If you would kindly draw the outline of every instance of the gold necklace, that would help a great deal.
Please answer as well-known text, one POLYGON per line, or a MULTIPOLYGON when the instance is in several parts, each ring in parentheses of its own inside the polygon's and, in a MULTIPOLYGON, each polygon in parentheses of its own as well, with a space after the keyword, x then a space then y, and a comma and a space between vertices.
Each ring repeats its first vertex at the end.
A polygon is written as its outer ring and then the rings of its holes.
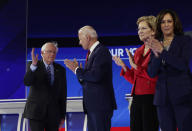
POLYGON ((172 37, 171 39, 167 39, 165 40, 164 38, 163 43, 164 47, 165 47, 170 45, 173 39, 172 37))

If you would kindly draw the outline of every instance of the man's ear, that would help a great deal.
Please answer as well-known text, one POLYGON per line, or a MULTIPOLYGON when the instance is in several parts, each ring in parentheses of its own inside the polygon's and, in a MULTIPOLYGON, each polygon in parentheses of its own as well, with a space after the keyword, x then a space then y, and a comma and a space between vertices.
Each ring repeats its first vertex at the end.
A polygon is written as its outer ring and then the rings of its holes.
POLYGON ((91 39, 90 35, 86 35, 87 40, 90 41, 91 39))

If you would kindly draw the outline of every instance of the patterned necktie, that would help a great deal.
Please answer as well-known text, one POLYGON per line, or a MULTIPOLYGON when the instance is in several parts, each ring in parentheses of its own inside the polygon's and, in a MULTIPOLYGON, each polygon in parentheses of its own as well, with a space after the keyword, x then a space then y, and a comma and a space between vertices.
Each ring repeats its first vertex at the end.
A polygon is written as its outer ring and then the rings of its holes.
POLYGON ((86 60, 85 65, 86 65, 90 54, 90 50, 89 49, 86 56, 86 60))
POLYGON ((48 80, 50 83, 51 85, 51 68, 49 64, 47 67, 48 80))

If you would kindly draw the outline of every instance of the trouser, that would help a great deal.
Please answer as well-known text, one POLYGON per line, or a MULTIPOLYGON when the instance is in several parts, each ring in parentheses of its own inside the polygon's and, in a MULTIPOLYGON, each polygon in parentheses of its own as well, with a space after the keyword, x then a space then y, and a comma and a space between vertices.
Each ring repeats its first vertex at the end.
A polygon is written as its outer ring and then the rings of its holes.
POLYGON ((47 109, 46 114, 46 115, 42 120, 30 119, 29 118, 29 123, 31 131, 57 131, 59 130, 59 125, 61 120, 59 110, 59 109, 54 107, 57 105, 51 104, 50 104, 47 109))
POLYGON ((170 104, 170 103, 166 105, 162 106, 157 106, 157 110, 159 122, 161 130, 162 131, 177 131, 177 127, 178 129, 178 131, 192 131, 192 102, 186 102, 186 103, 175 105, 170 104))
POLYGON ((111 125, 111 119, 113 115, 113 111, 103 111, 89 112, 88 110, 87 114, 88 122, 88 131, 110 131, 111 125))

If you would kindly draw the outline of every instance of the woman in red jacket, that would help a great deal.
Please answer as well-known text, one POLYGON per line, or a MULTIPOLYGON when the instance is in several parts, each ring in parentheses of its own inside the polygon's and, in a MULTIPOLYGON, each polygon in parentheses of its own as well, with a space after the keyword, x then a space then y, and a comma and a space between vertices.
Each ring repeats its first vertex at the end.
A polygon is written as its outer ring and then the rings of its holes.
MULTIPOLYGON (((147 73, 147 68, 150 57, 151 50, 147 47, 148 46, 144 44, 135 51, 134 58, 131 54, 127 48, 126 51, 129 57, 129 61, 131 66, 130 70, 119 57, 115 56, 114 55, 113 59, 117 65, 122 67, 122 69, 120 75, 122 76, 128 81, 133 84, 132 91, 133 100, 132 102, 130 114, 130 123, 131 131, 158 131, 158 121, 157 117, 156 108, 153 104, 153 98, 155 91, 155 89, 157 78, 150 78, 147 73)), ((156 18, 153 16, 142 16, 144 17, 140 17, 137 21, 138 29, 138 33, 140 40, 144 42, 155 35, 156 23, 156 18)))

